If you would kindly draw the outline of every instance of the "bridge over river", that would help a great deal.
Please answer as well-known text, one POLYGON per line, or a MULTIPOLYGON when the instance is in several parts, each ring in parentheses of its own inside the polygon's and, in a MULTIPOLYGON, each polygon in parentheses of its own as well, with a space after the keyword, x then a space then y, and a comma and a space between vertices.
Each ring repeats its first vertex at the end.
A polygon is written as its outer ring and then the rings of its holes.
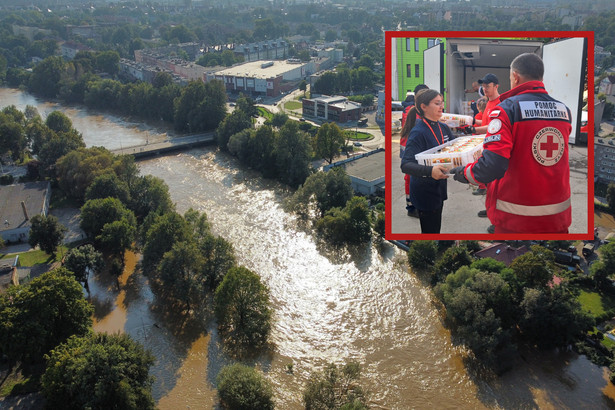
POLYGON ((214 131, 209 133, 205 133, 173 138, 163 141, 134 146, 120 148, 110 151, 114 154, 119 155, 133 155, 136 159, 140 159, 165 153, 175 151, 188 149, 199 146, 211 144, 215 143, 215 135, 214 131))

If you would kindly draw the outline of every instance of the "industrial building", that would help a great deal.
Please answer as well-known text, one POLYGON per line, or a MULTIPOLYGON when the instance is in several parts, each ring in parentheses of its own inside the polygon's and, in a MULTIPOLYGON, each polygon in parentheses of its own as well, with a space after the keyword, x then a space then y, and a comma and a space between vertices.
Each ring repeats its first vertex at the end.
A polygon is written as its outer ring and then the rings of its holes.
POLYGON ((207 75, 207 80, 217 79, 223 82, 228 92, 241 92, 254 95, 260 95, 272 97, 277 97, 284 91, 288 91, 298 81, 309 75, 315 71, 314 61, 305 63, 295 59, 290 59, 282 61, 278 60, 272 61, 266 61, 260 60, 237 65, 207 75), (288 87, 283 86, 285 83, 293 83, 288 87))

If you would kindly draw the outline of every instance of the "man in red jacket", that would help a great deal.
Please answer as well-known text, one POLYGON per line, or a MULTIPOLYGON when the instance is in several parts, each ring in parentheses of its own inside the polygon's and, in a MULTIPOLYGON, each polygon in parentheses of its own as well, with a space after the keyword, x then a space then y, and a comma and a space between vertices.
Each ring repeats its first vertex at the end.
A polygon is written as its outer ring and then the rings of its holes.
POLYGON ((452 170, 455 180, 466 183, 479 184, 488 184, 486 203, 488 217, 495 228, 495 233, 567 233, 571 222, 570 173, 568 157, 568 141, 571 130, 571 113, 567 106, 548 95, 543 84, 544 64, 538 55, 526 53, 515 58, 511 64, 510 71, 511 90, 500 96, 501 102, 491 113, 482 156, 476 162, 452 170))

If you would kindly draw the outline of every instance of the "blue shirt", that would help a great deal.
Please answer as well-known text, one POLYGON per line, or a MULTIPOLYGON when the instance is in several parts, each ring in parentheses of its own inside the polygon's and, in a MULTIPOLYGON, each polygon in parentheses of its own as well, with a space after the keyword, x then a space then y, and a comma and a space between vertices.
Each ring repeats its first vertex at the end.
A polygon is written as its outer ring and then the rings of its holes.
MULTIPOLYGON (((425 119, 417 120, 415 126, 411 130, 401 162, 402 165, 408 161, 416 163, 415 155, 429 149, 447 142, 454 137, 449 127, 445 124, 425 119)), ((434 180, 429 173, 429 176, 418 176, 410 178, 410 200, 416 208, 422 211, 429 211, 436 210, 442 207, 443 201, 447 199, 447 180, 434 180)))

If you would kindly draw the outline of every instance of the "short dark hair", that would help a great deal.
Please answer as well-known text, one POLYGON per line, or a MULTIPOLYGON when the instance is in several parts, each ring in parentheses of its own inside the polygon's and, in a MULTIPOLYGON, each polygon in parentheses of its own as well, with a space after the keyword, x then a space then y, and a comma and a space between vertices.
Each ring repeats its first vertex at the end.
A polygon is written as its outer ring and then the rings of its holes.
POLYGON ((544 64, 542 60, 538 55, 531 53, 523 53, 515 58, 512 62, 510 66, 511 70, 517 73, 523 77, 530 80, 542 80, 544 73, 544 64))
POLYGON ((419 84, 414 88, 413 92, 415 93, 415 96, 417 92, 418 94, 418 91, 430 88, 427 85, 423 84, 419 84))

